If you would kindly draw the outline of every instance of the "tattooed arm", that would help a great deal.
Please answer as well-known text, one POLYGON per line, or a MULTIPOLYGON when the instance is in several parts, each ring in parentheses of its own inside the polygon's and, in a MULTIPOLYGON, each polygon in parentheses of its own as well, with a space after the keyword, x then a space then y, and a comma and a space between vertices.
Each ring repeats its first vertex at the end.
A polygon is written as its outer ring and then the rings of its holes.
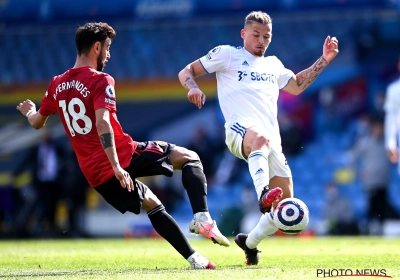
POLYGON ((188 94, 188 98, 190 102, 194 104, 200 109, 205 102, 206 98, 203 92, 199 88, 194 80, 197 77, 207 74, 206 70, 204 68, 201 64, 199 60, 197 60, 192 63, 188 65, 182 70, 179 72, 178 76, 181 83, 185 88, 189 90, 188 94))
POLYGON ((321 56, 312 66, 300 72, 291 79, 286 87, 282 89, 292 94, 297 95, 301 93, 308 87, 309 87, 318 76, 328 64, 328 62, 321 56))
POLYGON ((325 41, 323 48, 323 55, 310 67, 300 72, 291 79, 286 87, 282 89, 292 94, 297 95, 303 92, 307 88, 311 85, 318 76, 325 68, 336 56, 339 51, 338 48, 338 40, 334 37, 331 38, 328 36, 325 41))
POLYGON ((194 80, 194 75, 190 73, 189 75, 186 75, 184 82, 182 85, 187 89, 189 90, 193 88, 198 88, 198 86, 194 80))
POLYGON ((130 193, 134 187, 133 181, 129 173, 124 170, 120 165, 116 148, 113 130, 112 126, 110 122, 110 115, 109 110, 104 108, 100 108, 95 111, 96 119, 96 126, 99 137, 101 144, 113 170, 116 177, 119 180, 122 187, 127 189, 130 193))

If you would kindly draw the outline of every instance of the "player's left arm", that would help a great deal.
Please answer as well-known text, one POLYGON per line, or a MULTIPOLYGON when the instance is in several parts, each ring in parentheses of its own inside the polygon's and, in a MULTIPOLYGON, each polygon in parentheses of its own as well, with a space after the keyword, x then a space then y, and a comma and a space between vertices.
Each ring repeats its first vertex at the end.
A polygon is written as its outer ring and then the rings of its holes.
POLYGON ((325 40, 323 47, 323 55, 310 67, 302 71, 295 75, 290 79, 288 84, 282 89, 294 95, 297 95, 301 93, 313 83, 313 82, 318 76, 334 58, 335 58, 339 51, 338 48, 338 41, 336 37, 332 37, 328 36, 325 40))
POLYGON ((28 118, 28 121, 31 126, 37 130, 45 126, 45 124, 48 118, 48 116, 44 116, 38 111, 36 111, 36 107, 34 103, 31 100, 27 99, 18 105, 16 108, 18 110, 25 116, 28 118))

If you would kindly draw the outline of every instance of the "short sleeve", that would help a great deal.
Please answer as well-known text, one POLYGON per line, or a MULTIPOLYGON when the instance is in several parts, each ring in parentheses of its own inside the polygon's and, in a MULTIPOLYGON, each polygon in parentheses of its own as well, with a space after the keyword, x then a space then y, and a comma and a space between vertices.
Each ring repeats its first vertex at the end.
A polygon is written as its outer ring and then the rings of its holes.
POLYGON ((231 57, 230 46, 217 46, 211 50, 204 56, 199 59, 199 60, 206 71, 209 73, 217 72, 226 70, 229 66, 231 57))
POLYGON ((53 86, 52 86, 54 79, 54 77, 48 88, 43 98, 42 97, 41 105, 39 111, 42 116, 48 116, 56 113, 57 111, 57 107, 55 103, 54 94, 53 86))
POLYGON ((284 67, 283 63, 277 58, 275 57, 277 65, 277 69, 279 69, 279 71, 276 71, 279 73, 278 80, 277 78, 279 89, 280 89, 284 88, 289 82, 292 77, 293 77, 294 73, 290 70, 284 67))
POLYGON ((91 94, 93 94, 93 98, 94 110, 100 109, 101 108, 105 108, 113 112, 117 111, 116 110, 116 96, 114 87, 115 83, 114 79, 109 75, 105 75, 100 78, 100 79, 96 84, 95 88, 95 92, 91 94))

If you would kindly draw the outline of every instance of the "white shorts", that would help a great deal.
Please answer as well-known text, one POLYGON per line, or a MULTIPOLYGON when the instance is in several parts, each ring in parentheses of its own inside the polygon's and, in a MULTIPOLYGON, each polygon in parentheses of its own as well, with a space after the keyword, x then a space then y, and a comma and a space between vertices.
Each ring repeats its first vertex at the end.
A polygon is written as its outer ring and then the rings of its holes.
MULTIPOLYGON (((226 138, 225 142, 232 154, 237 157, 246 161, 248 160, 243 156, 242 152, 242 148, 243 138, 247 128, 247 127, 254 126, 244 121, 225 123, 226 138)), ((284 155, 281 150, 272 148, 268 157, 269 169, 269 175, 270 179, 276 176, 281 177, 287 178, 292 177, 292 174, 290 168, 284 155)))

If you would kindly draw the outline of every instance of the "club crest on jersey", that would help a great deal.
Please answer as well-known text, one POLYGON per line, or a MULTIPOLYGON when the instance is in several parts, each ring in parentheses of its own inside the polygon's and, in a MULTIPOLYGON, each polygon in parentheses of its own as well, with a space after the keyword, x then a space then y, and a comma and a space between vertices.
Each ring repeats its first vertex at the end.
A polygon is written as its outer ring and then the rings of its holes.
POLYGON ((109 85, 108 85, 105 90, 106 94, 111 98, 115 98, 115 91, 113 86, 109 85))
POLYGON ((214 55, 218 54, 221 48, 222 47, 216 47, 214 48, 210 51, 209 52, 206 56, 207 60, 211 60, 214 55))

